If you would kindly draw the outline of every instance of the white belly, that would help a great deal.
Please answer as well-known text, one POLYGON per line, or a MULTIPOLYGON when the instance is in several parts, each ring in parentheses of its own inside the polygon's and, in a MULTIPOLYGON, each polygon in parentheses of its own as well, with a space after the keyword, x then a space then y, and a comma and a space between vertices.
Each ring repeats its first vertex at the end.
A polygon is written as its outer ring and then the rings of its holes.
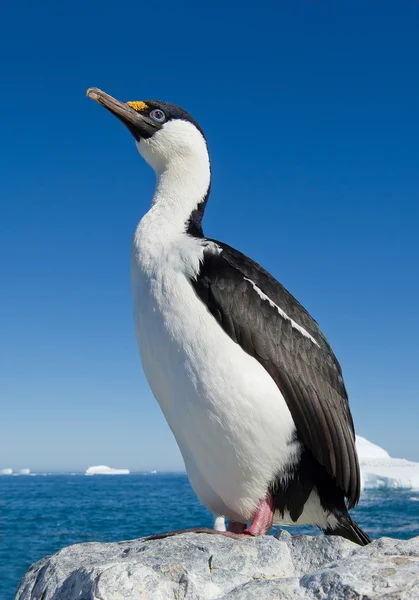
POLYGON ((196 295, 184 273, 169 269, 151 278, 145 275, 135 259, 132 268, 135 326, 144 371, 151 388, 180 447, 191 484, 201 501, 213 512, 231 519, 250 519, 260 499, 265 496, 269 482, 288 465, 296 460, 298 446, 292 439, 295 427, 284 398, 273 380, 261 365, 229 338, 196 295))

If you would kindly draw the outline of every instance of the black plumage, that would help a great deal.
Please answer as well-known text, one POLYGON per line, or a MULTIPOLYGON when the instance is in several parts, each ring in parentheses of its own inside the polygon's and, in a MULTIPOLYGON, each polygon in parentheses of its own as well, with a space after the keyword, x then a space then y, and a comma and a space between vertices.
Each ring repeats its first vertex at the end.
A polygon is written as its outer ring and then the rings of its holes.
POLYGON ((294 297, 262 267, 241 253, 221 242, 211 240, 221 249, 215 253, 212 244, 208 244, 199 273, 191 282, 197 294, 227 334, 249 354, 259 361, 274 380, 283 394, 296 426, 296 435, 303 447, 299 463, 287 477, 271 483, 276 508, 283 512, 287 508, 293 520, 297 520, 312 489, 316 487, 323 507, 346 519, 347 515, 344 497, 350 509, 357 503, 360 493, 360 474, 355 445, 355 433, 340 365, 317 323, 294 297), (290 319, 303 328, 312 339, 293 326, 290 319), (280 314, 278 306, 289 318, 280 314))

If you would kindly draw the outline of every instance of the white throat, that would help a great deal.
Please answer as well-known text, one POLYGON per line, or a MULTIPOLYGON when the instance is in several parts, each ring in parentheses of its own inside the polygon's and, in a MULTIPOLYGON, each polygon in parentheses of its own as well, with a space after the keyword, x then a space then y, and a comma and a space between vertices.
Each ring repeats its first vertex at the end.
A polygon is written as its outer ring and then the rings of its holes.
POLYGON ((156 172, 157 181, 151 207, 145 218, 148 222, 148 226, 159 226, 167 233, 170 229, 172 234, 185 232, 186 225, 192 213, 206 197, 210 183, 210 165, 207 147, 204 137, 192 123, 179 120, 169 122, 151 138, 136 143, 140 153, 156 172))

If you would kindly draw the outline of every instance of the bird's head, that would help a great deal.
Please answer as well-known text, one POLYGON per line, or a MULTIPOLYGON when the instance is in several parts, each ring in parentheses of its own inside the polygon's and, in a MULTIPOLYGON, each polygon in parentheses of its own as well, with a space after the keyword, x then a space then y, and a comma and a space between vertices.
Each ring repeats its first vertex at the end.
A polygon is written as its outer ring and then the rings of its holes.
POLYGON ((207 157, 207 149, 205 137, 199 125, 185 110, 174 104, 156 100, 136 101, 123 103, 102 91, 96 88, 90 88, 86 91, 87 96, 99 103, 118 118, 129 130, 135 139, 139 152, 157 173, 161 173, 172 163, 187 160, 191 157, 203 154, 207 157))

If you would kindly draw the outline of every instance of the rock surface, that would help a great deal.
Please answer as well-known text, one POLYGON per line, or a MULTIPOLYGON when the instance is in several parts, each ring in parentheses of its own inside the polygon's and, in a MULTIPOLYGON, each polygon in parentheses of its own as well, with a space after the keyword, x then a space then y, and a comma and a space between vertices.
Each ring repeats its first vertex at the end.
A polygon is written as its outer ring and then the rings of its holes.
POLYGON ((339 537, 292 537, 282 530, 276 538, 272 536, 235 540, 218 535, 188 533, 163 539, 146 541, 142 539, 117 543, 87 543, 71 546, 32 565, 20 584, 15 600, 208 600, 259 600, 279 598, 283 600, 356 600, 382 599, 389 600, 419 600, 419 537, 406 541, 382 538, 363 548, 339 537))

